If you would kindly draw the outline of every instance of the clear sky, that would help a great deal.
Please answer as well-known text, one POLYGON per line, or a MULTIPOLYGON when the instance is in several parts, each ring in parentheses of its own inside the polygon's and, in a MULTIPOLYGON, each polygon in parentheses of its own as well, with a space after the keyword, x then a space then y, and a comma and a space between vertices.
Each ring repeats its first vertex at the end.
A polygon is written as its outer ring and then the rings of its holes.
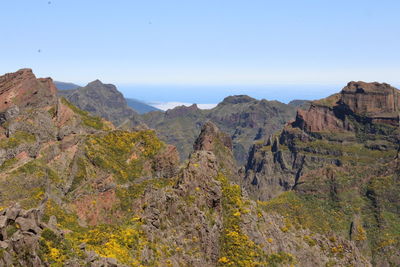
POLYGON ((126 94, 134 94, 129 88, 136 87, 130 85, 161 85, 223 86, 304 85, 343 85, 351 80, 379 81, 400 84, 400 0, 394 0, 197 0, 45 0, 0 0, 0 73, 11 72, 23 67, 31 67, 38 76, 50 76, 57 80, 74 82, 83 84, 98 78, 105 82, 120 85, 126 94))

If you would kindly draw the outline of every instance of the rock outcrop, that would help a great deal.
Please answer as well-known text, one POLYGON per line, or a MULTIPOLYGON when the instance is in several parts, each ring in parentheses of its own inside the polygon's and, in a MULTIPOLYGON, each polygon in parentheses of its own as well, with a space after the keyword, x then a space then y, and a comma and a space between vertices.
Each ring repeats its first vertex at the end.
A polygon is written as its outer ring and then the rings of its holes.
POLYGON ((342 89, 340 101, 355 113, 362 114, 369 116, 389 115, 395 114, 397 117, 400 109, 400 91, 386 83, 380 83, 350 82, 347 86, 342 89))
POLYGON ((22 69, 14 73, 9 73, 0 77, 0 113, 14 106, 18 106, 20 108, 35 108, 39 105, 48 105, 54 102, 56 98, 56 89, 51 79, 52 78, 36 79, 36 78, 31 69, 22 69))
POLYGON ((400 91, 397 89, 387 84, 358 82, 350 82, 340 93, 321 100, 312 102, 310 108, 306 111, 299 109, 297 113, 296 120, 293 125, 309 132, 328 132, 353 131, 352 124, 347 120, 349 115, 357 114, 356 120, 368 120, 374 123, 387 124, 394 126, 400 126, 399 121, 400 107, 399 103, 400 99, 400 91))
POLYGON ((342 232, 341 236, 353 240, 364 255, 371 255, 370 261, 377 266, 399 265, 400 258, 395 248, 400 241, 400 236, 396 234, 388 234, 388 229, 395 229, 400 216, 392 207, 400 207, 400 198, 395 196, 398 189, 396 162, 400 140, 398 118, 399 110, 395 100, 399 91, 386 84, 351 82, 338 94, 313 102, 307 111, 299 110, 295 121, 286 125, 282 132, 253 146, 249 155, 244 182, 244 186, 252 198, 277 204, 281 209, 276 210, 290 221, 299 221, 310 229, 315 227, 320 233, 337 226, 337 232, 342 232), (390 195, 390 204, 384 200, 386 195, 390 195), (325 230, 320 224, 329 225, 325 230), (394 217, 385 217, 388 212, 394 217), (319 221, 318 216, 327 217, 319 221))
POLYGON ((232 150, 233 147, 231 138, 226 134, 222 132, 218 129, 216 125, 209 121, 207 121, 203 126, 199 136, 197 140, 195 141, 194 146, 194 150, 201 150, 212 151, 217 150, 219 145, 220 146, 225 147, 231 150, 232 150))

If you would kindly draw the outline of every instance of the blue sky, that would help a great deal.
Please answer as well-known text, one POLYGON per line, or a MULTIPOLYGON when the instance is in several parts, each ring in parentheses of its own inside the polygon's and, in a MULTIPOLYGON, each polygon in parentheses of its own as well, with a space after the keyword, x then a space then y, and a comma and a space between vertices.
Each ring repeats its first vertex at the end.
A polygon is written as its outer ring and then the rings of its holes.
MULTIPOLYGON (((400 0, 286 0, 279 1, 259 0, 203 0, 199 1, 155 0, 138 1, 132 0, 53 0, 49 1, 35 0, 0 0, 0 28, 2 37, 0 43, 0 73, 11 72, 23 67, 31 67, 38 76, 50 76, 57 80, 74 82, 83 84, 96 79, 116 84, 129 96, 146 95, 146 89, 140 91, 139 87, 156 90, 154 101, 166 101, 166 95, 180 101, 179 97, 195 96, 194 88, 203 87, 205 94, 223 94, 218 88, 243 88, 238 93, 245 93, 256 90, 256 94, 270 98, 272 88, 290 88, 282 94, 287 98, 293 95, 291 90, 306 90, 307 84, 312 88, 320 88, 318 95, 328 88, 338 89, 351 80, 379 81, 400 84, 400 21, 398 17, 400 10, 400 0)), ((310 95, 313 89, 303 95, 310 95)), ((197 102, 205 102, 204 97, 197 102)))

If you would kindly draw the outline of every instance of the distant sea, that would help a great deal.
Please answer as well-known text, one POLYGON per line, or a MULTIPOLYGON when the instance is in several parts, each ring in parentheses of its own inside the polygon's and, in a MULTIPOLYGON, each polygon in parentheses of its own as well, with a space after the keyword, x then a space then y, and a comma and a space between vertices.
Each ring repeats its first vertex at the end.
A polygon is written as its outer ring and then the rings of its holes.
POLYGON ((296 99, 313 100, 323 98, 340 91, 345 85, 313 85, 267 85, 263 86, 229 85, 217 85, 219 86, 199 85, 146 85, 117 85, 118 89, 128 98, 134 98, 149 103, 156 103, 160 104, 170 102, 186 103, 209 104, 215 104, 220 102, 226 97, 232 95, 248 95, 254 98, 258 99, 277 100, 281 102, 286 103, 296 99))

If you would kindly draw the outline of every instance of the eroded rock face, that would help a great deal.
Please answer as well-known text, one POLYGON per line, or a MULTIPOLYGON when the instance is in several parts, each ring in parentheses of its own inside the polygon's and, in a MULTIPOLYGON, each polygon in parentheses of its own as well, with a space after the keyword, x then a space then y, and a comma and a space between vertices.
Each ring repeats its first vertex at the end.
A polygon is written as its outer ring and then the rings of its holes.
POLYGON ((379 83, 351 82, 341 90, 341 102, 349 107, 355 113, 377 116, 386 114, 389 115, 393 113, 398 113, 400 109, 400 94, 399 90, 385 83, 379 83))
POLYGON ((400 256, 396 247, 400 240, 400 235, 384 234, 389 229, 394 229, 400 217, 398 212, 392 208, 400 206, 398 174, 398 152, 400 140, 398 120, 398 107, 394 97, 399 91, 385 84, 350 83, 341 93, 312 103, 308 111, 299 110, 295 122, 286 125, 282 132, 274 137, 254 145, 249 156, 244 182, 244 186, 252 198, 273 203, 269 208, 278 205, 276 211, 289 220, 298 220, 309 227, 329 225, 328 230, 337 227, 336 233, 342 231, 341 236, 351 240, 362 253, 375 266, 399 265, 400 256), (386 217, 385 213, 390 213, 395 219, 386 217))
POLYGON ((216 125, 209 121, 204 124, 200 134, 194 145, 194 150, 203 150, 212 151, 217 148, 218 144, 220 147, 221 145, 228 148, 228 149, 232 150, 232 141, 230 137, 226 134, 222 132, 218 129, 216 125))
POLYGON ((237 183, 240 183, 240 180, 238 170, 238 165, 236 161, 233 153, 233 149, 232 140, 230 136, 220 130, 213 122, 207 121, 203 126, 200 134, 193 145, 194 151, 208 151, 212 152, 217 157, 217 161, 221 170, 222 169, 227 173, 231 180, 237 183))
POLYGON ((36 78, 31 69, 22 69, 14 73, 9 73, 0 77, 0 111, 4 111, 11 107, 16 106, 23 108, 29 107, 34 109, 38 105, 48 105, 56 100, 56 89, 51 78, 36 79, 36 78))
POLYGON ((307 111, 299 109, 297 112, 296 120, 293 124, 298 127, 306 131, 311 132, 321 132, 338 131, 342 131, 346 130, 346 128, 343 121, 337 118, 332 108, 324 106, 312 105, 307 111))
POLYGON ((343 88, 340 94, 336 94, 324 99, 312 102, 310 108, 306 111, 299 109, 293 126, 298 127, 308 132, 330 132, 353 131, 351 124, 346 119, 348 115, 356 114, 357 116, 364 117, 374 123, 387 124, 395 126, 399 126, 400 98, 400 91, 397 89, 385 83, 380 83, 350 82, 347 86, 343 88))

